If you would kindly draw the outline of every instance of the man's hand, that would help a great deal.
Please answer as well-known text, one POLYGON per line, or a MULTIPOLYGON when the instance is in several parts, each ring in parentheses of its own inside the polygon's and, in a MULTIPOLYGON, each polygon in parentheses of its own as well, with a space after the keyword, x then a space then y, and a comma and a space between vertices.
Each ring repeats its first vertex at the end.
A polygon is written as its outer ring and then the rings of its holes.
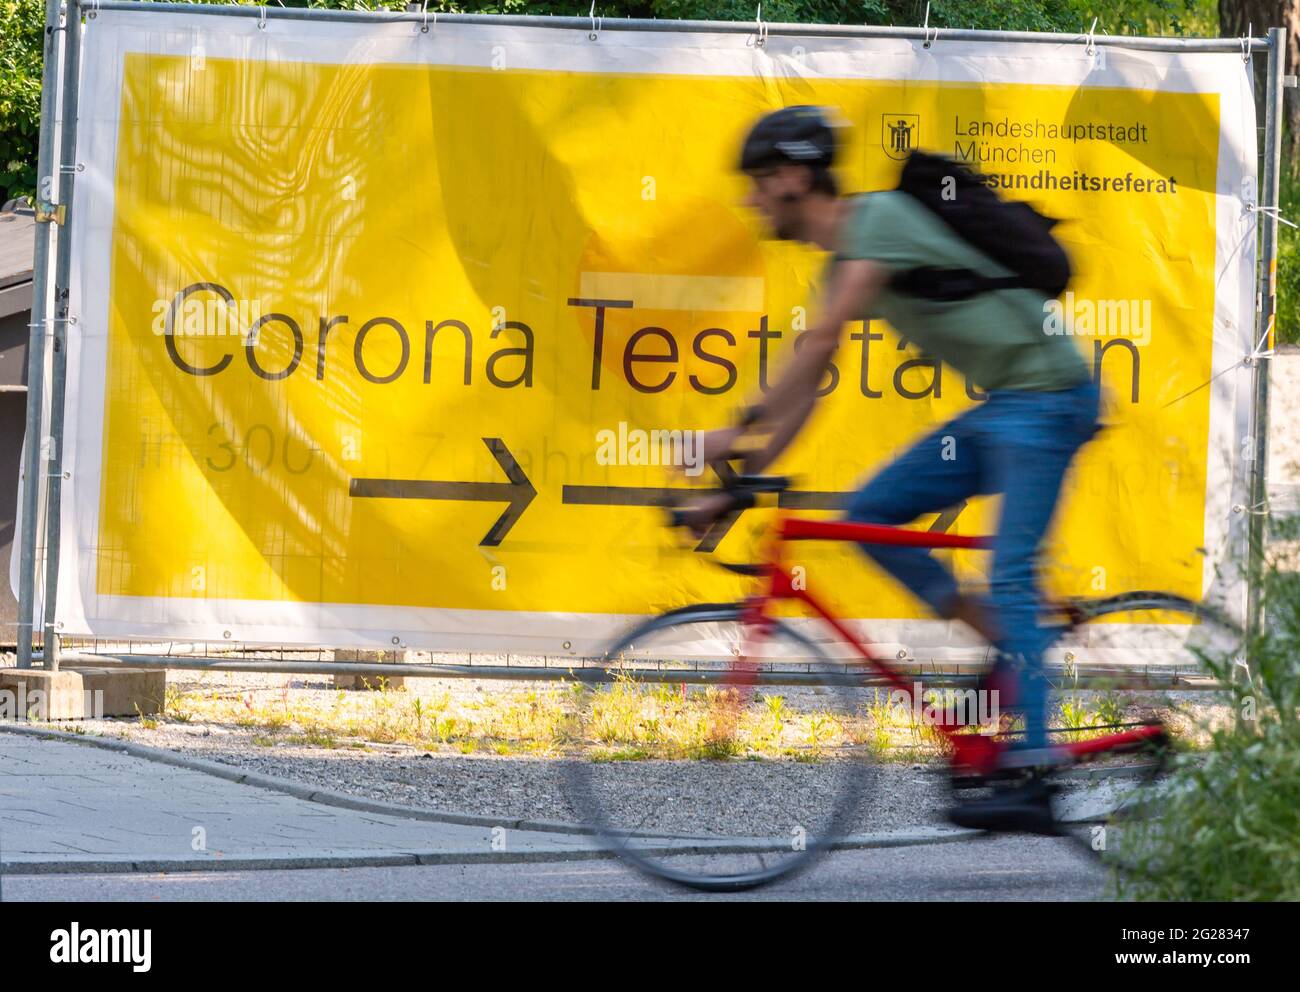
POLYGON ((733 496, 726 492, 707 494, 681 510, 683 520, 697 538, 702 538, 717 520, 734 507, 735 503, 733 496))
MULTIPOLYGON (((734 501, 729 493, 711 493, 700 497, 681 509, 681 519, 696 537, 703 537, 718 518, 730 510, 734 501)), ((741 426, 730 426, 716 430, 707 430, 699 440, 699 464, 712 465, 735 457, 737 444, 747 431, 741 426)))
MULTIPOLYGON (((732 508, 734 501, 730 494, 722 492, 701 495, 680 509, 682 520, 697 538, 703 537, 716 520, 732 508)), ((737 425, 704 432, 700 440, 697 465, 712 466, 737 456, 736 445, 748 434, 745 427, 737 425)))
POLYGON ((746 429, 738 425, 704 432, 700 442, 699 461, 706 466, 735 456, 736 444, 746 435, 746 429))

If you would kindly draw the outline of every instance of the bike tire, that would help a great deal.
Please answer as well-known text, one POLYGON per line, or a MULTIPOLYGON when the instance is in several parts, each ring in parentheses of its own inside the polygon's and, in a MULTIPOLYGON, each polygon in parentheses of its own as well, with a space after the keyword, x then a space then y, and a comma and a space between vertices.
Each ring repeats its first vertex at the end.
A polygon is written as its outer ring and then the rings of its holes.
MULTIPOLYGON (((1157 737, 1136 745, 1118 761, 1112 754, 1099 770, 1100 792, 1107 793, 1090 814, 1068 811, 1061 797, 1073 786, 1077 791, 1078 768, 1056 770, 1050 777, 1062 791, 1055 800, 1063 834, 1078 843, 1088 856, 1125 875, 1156 873, 1160 867, 1146 855, 1145 839, 1160 828, 1161 792, 1173 785, 1174 747, 1168 737, 1157 737)), ((1210 660, 1226 663, 1234 674, 1244 669, 1245 636, 1240 626, 1217 607, 1159 591, 1143 591, 1072 603, 1073 618, 1057 647, 1077 646, 1077 658, 1100 644, 1111 659, 1122 662, 1123 636, 1092 635, 1121 617, 1142 626, 1143 651, 1152 651, 1150 630, 1165 630, 1166 647, 1173 651, 1181 644, 1186 673, 1210 660)), ((1119 728, 1080 728, 1099 731, 1119 728)))
POLYGON ((859 665, 832 661, 818 645, 787 622, 773 620, 761 648, 748 656, 716 657, 697 646, 746 642, 741 604, 706 604, 673 611, 642 623, 613 643, 596 667, 581 674, 591 686, 581 689, 576 747, 566 760, 565 778, 570 804, 604 847, 647 876, 700 891, 732 892, 755 888, 803 871, 850 832, 866 791, 866 745, 852 742, 852 719, 862 692, 859 665), (784 761, 745 754, 747 720, 766 719, 789 700, 829 725, 839 720, 839 739, 817 753, 784 761), (701 714, 720 725, 716 753, 690 753, 673 734, 701 714), (651 725, 663 745, 620 763, 599 752, 620 748, 651 748, 651 725), (798 684, 767 681, 802 674, 798 684), (621 724, 630 701, 636 715, 621 724), (619 781, 626 773, 637 782, 619 781), (830 770, 814 768, 825 761, 830 770))

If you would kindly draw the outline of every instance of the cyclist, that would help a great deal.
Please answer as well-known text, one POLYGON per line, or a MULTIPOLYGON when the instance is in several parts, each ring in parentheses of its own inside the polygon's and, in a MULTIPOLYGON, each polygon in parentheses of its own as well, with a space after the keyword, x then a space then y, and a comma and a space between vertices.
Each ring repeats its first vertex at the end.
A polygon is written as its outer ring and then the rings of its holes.
MULTIPOLYGON (((987 597, 960 592, 950 572, 924 549, 872 547, 864 549, 941 617, 964 620, 998 649, 997 683, 1015 686, 1001 707, 1023 715, 1026 735, 1006 752, 1008 766, 1033 769, 1052 764, 1046 729, 1047 693, 1041 658, 1051 638, 1038 621, 1037 555, 1073 455, 1097 431, 1098 391, 1082 358, 1066 336, 1044 333, 1043 294, 1021 287, 995 289, 952 302, 921 298, 891 289, 894 274, 926 266, 967 269, 984 276, 1005 279, 1011 273, 956 234, 938 215, 906 192, 894 189, 841 198, 831 169, 836 145, 833 127, 819 107, 784 108, 761 119, 744 141, 739 168, 753 180, 747 204, 763 213, 778 238, 806 243, 831 253, 818 314, 806 339, 768 391, 747 408, 738 425, 705 434, 703 455, 709 462, 743 455, 744 473, 759 473, 781 454, 805 424, 846 322, 882 317, 906 339, 969 377, 987 395, 972 408, 934 430, 867 482, 849 501, 848 520, 899 525, 927 513, 941 512, 978 493, 1003 495, 987 597), (744 454, 738 448, 743 438, 759 441, 744 454)), ((953 808, 949 820, 968 827, 1053 833, 1050 795, 1040 776, 1031 775, 1026 783, 953 808)), ((729 497, 718 493, 694 506, 687 517, 698 533, 730 508, 729 497)))

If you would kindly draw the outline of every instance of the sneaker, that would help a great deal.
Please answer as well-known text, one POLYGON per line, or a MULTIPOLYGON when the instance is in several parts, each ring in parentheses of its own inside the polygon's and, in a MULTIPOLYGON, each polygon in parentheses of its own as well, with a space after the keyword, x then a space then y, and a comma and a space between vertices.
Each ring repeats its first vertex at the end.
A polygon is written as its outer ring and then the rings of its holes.
POLYGON ((1035 778, 1025 783, 996 791, 986 798, 961 801, 949 810, 948 821, 959 827, 991 831, 1022 832, 1054 836, 1059 833, 1052 811, 1052 799, 1055 789, 1041 779, 1035 778))

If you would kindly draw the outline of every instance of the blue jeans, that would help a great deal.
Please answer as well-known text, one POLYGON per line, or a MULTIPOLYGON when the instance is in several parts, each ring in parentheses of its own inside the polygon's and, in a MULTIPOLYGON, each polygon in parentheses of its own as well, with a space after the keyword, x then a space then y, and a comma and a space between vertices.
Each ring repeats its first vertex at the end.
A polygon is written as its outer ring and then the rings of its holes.
MULTIPOLYGON (((996 646, 1016 673, 1017 698, 1006 708, 1023 714, 1026 726, 1025 748, 1045 748, 1048 696, 1041 658, 1053 635, 1041 626, 1037 568, 1038 550, 1053 514, 1063 479, 1075 452, 1096 433, 1099 392, 1092 380, 1063 391, 991 391, 986 400, 930 433, 868 482, 850 501, 848 520, 900 525, 926 513, 940 512, 972 496, 999 493, 1004 495, 994 545, 988 604, 1002 636, 996 646)), ((953 575, 925 549, 863 545, 865 552, 942 616, 948 614, 958 591, 953 575)))

